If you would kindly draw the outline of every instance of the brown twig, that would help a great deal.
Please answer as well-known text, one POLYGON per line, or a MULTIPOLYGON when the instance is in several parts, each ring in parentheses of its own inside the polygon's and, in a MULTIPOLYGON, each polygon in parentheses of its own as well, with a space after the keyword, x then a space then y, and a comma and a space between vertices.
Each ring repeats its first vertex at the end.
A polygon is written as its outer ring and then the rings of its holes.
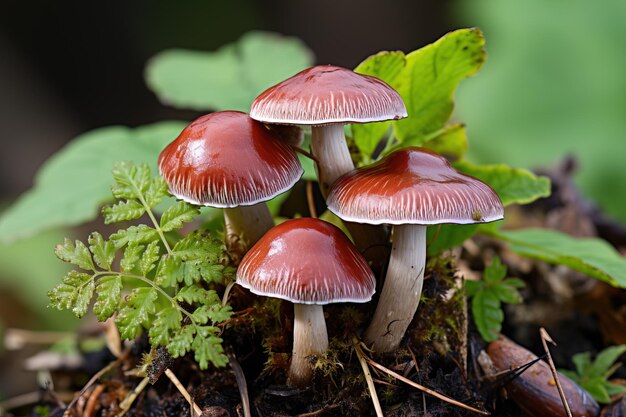
POLYGON ((226 353, 229 360, 229 364, 235 375, 237 384, 239 390, 243 408, 244 417, 251 417, 251 413, 248 390, 245 375, 242 368, 237 359, 234 352, 230 348, 226 348, 226 353))
POLYGON ((202 416, 202 409, 195 403, 193 399, 189 393, 178 379, 174 373, 168 368, 165 371, 166 376, 167 376, 183 396, 190 405, 190 407, 193 411, 192 415, 197 416, 202 416))
POLYGON ((80 392, 70 403, 67 407, 64 412, 63 417, 69 417, 72 408, 78 399, 98 380, 105 374, 118 365, 119 365, 130 351, 127 349, 119 358, 109 364, 93 375, 80 392))
POLYGON ((557 345, 554 341, 542 326, 539 330, 544 350, 547 356, 547 360, 557 387, 562 403, 568 417, 572 417, 571 411, 565 395, 557 372, 549 350, 547 343, 548 342, 555 346, 557 345))
POLYGON ((100 395, 104 390, 105 386, 102 384, 98 384, 94 389, 89 396, 85 409, 84 413, 82 415, 85 417, 90 417, 93 415, 95 408, 97 404, 97 401, 100 395))
POLYGON ((485 411, 480 410, 462 403, 453 399, 447 397, 439 393, 412 381, 374 361, 370 358, 364 355, 363 356, 364 360, 370 365, 385 372, 390 375, 403 382, 431 395, 444 401, 457 406, 464 409, 478 413, 482 415, 490 415, 490 413, 485 411))
POLYGON ((363 371, 377 416, 380 417, 384 417, 384 416, 377 394, 375 387, 367 362, 367 358, 364 354, 361 348, 360 343, 355 337, 353 340, 354 348, 363 371))
POLYGON ((339 407, 339 404, 331 404, 321 409, 311 412, 297 415, 297 417, 314 417, 319 415, 329 410, 339 407))
POLYGON ((319 164, 318 159, 311 153, 297 146, 291 145, 292 148, 297 152, 307 157, 312 160, 317 164, 319 164))
POLYGON ((318 218, 317 213, 315 206, 315 203, 313 189, 313 181, 307 181, 306 184, 306 195, 308 207, 310 215, 310 217, 314 218, 318 218))
POLYGON ((147 385, 149 382, 149 377, 145 377, 135 388, 132 392, 128 394, 120 404, 121 411, 115 417, 122 417, 129 411, 132 404, 139 395, 147 385))

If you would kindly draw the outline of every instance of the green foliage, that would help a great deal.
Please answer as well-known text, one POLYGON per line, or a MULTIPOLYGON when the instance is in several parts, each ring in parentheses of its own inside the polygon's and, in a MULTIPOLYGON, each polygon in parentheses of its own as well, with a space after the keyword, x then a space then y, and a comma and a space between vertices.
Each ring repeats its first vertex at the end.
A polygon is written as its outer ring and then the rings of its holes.
POLYGON ((471 127, 472 145, 469 152, 473 161, 484 163, 507 162, 520 167, 550 166, 563 157, 566 152, 575 155, 580 162, 580 169, 574 177, 584 194, 599 204, 612 215, 626 222, 626 182, 614 180, 624 177, 624 132, 626 128, 624 113, 626 82, 623 71, 626 66, 626 26, 624 22, 626 3, 622 0, 605 0, 599 8, 596 3, 585 0, 550 1, 530 0, 522 2, 515 0, 475 0, 454 2, 458 18, 483 28, 489 43, 489 58, 483 75, 464 85, 457 95, 458 116, 471 127))
POLYGON ((313 56, 309 49, 298 39, 265 32, 249 32, 234 43, 226 45, 215 52, 203 52, 184 50, 171 50, 163 52, 151 59, 146 68, 146 81, 163 103, 177 107, 199 110, 232 110, 249 111, 252 101, 265 89, 310 66, 313 61, 313 56))
POLYGON ((116 198, 127 200, 102 209, 106 223, 137 218, 146 212, 153 226, 143 224, 130 226, 111 235, 108 240, 96 231, 89 236, 88 246, 81 242, 67 239, 54 250, 58 258, 79 268, 68 272, 61 283, 49 292, 50 306, 59 309, 69 309, 78 317, 84 316, 95 293, 94 312, 100 321, 115 315, 120 334, 124 339, 133 339, 146 330, 152 346, 166 346, 174 357, 182 356, 191 350, 200 366, 205 369, 209 363, 221 367, 228 362, 221 345, 220 330, 216 325, 229 319, 232 313, 230 306, 222 306, 221 299, 214 290, 207 288, 211 284, 222 284, 234 274, 222 243, 201 230, 176 239, 166 238, 164 232, 176 231, 199 214, 199 210, 185 202, 175 202, 166 209, 158 222, 151 209, 168 196, 163 180, 159 177, 151 177, 150 168, 145 164, 118 163, 113 170, 114 182, 112 190, 116 198), (118 207, 140 207, 132 213, 118 207), (112 269, 118 257, 120 270, 112 269))
POLYGON ((498 194, 501 199, 504 206, 512 204, 526 204, 534 201, 542 197, 546 197, 550 195, 550 182, 547 177, 537 176, 524 169, 517 169, 503 164, 493 165, 476 165, 465 161, 461 161, 454 164, 454 167, 460 171, 477 178, 490 185, 498 194))
MULTIPOLYGON (((490 185, 498 194, 504 206, 512 204, 525 204, 550 194, 550 182, 547 177, 537 176, 526 170, 513 168, 503 164, 495 165, 475 165, 462 160, 454 163, 456 169, 481 180, 490 185)), ((440 226, 428 228, 428 251, 431 256, 461 244, 480 230, 487 230, 476 225, 465 225, 445 224, 440 226)))
POLYGON ((502 302, 510 304, 517 304, 523 301, 517 289, 524 287, 524 282, 516 278, 506 278, 507 268, 503 265, 498 257, 495 257, 490 265, 486 267, 481 281, 465 281, 466 294, 472 299, 472 310, 474 322, 483 339, 488 342, 496 340, 500 331, 504 316, 501 306, 502 302))
POLYGON ((626 259, 622 256, 609 244, 604 240, 593 238, 575 238, 557 231, 546 229, 534 229, 503 231, 485 231, 493 236, 508 242, 512 250, 522 255, 554 264, 565 265, 575 270, 596 278, 618 288, 626 288, 626 259))
POLYGON ((401 52, 382 52, 367 59, 356 68, 356 72, 375 76, 383 80, 398 91, 404 100, 409 117, 405 119, 386 123, 353 126, 355 143, 367 161, 380 141, 392 125, 395 139, 404 146, 419 146, 441 135, 452 112, 454 106, 453 99, 454 91, 461 80, 476 73, 481 67, 485 59, 484 38, 480 30, 475 28, 457 30, 446 35, 434 43, 405 55, 401 52))
POLYGON ((619 345, 606 348, 600 352, 592 363, 590 353, 586 352, 575 354, 572 359, 577 371, 559 370, 565 375, 576 382, 594 397, 599 403, 610 403, 612 396, 626 393, 626 387, 622 385, 609 382, 608 379, 621 365, 621 363, 616 363, 619 357, 626 352, 626 345, 619 345))
MULTIPOLYGON (((79 136, 48 160, 38 171, 33 188, 24 194, 0 215, 0 240, 5 243, 33 235, 38 232, 55 227, 79 224, 95 217, 100 206, 104 203, 111 201, 111 194, 109 178, 111 166, 121 160, 131 160, 148 163, 151 167, 155 168, 158 155, 165 145, 174 139, 186 125, 181 122, 163 122, 135 129, 123 127, 108 127, 94 130, 79 136)), ((106 221, 115 221, 116 216, 131 216, 132 208, 138 205, 131 203, 130 207, 106 209, 105 216, 106 221)))

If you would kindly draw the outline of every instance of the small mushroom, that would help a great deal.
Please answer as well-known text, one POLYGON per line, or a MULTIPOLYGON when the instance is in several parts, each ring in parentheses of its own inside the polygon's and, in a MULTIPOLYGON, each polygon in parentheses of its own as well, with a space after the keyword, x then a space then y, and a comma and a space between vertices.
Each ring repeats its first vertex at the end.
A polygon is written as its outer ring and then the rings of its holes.
POLYGON ((503 205, 493 189, 478 179, 462 174, 452 168, 446 159, 428 150, 412 147, 408 147, 392 153, 376 163, 341 176, 334 184, 327 199, 328 209, 345 221, 375 224, 393 224, 392 251, 382 292, 372 321, 365 334, 366 341, 372 343, 376 351, 383 353, 397 349, 417 309, 422 291, 426 254, 426 225, 449 223, 463 224, 494 221, 503 218, 503 205))
POLYGON ((208 114, 197 119, 185 128, 178 137, 163 150, 159 157, 159 169, 168 184, 173 195, 185 201, 195 204, 223 208, 228 236, 244 236, 249 245, 253 244, 274 224, 269 210, 264 202, 290 189, 298 180, 303 172, 296 154, 288 145, 282 142, 276 133, 242 112, 226 111, 208 114))
POLYGON ((305 386, 311 381, 313 370, 307 359, 311 356, 323 354, 328 348, 328 339, 322 304, 345 302, 368 302, 375 291, 375 278, 366 261, 340 229, 333 225, 317 219, 302 218, 287 221, 271 229, 245 255, 237 271, 237 283, 258 295, 280 298, 294 303, 294 325, 293 352, 288 377, 288 385, 305 386))

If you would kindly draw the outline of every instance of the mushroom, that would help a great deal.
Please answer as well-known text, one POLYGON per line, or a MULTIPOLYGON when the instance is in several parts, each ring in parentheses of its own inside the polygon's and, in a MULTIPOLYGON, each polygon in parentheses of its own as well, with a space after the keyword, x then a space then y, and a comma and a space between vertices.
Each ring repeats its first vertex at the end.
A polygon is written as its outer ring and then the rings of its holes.
POLYGON ((309 356, 323 354, 328 348, 328 339, 322 304, 345 302, 368 302, 375 291, 375 278, 366 261, 340 229, 329 223, 314 218, 302 218, 287 221, 271 229, 245 255, 237 271, 237 283, 258 295, 281 298, 294 303, 294 330, 292 358, 288 374, 288 385, 306 386, 310 381, 314 372, 307 360, 309 356))
POLYGON ((322 192, 326 195, 328 188, 339 176, 355 168, 346 143, 343 127, 345 123, 365 123, 404 118, 407 114, 402 98, 396 91, 383 81, 375 77, 358 74, 348 69, 329 65, 322 65, 309 68, 266 90, 257 97, 251 106, 250 117, 261 122, 276 124, 297 125, 311 125, 312 137, 311 149, 319 164, 318 167, 322 192))
POLYGON ((373 319, 365 334, 366 341, 372 343, 377 352, 391 352, 398 347, 412 319, 419 304, 423 281, 426 255, 426 225, 446 223, 466 224, 496 221, 503 218, 503 206, 496 192, 486 184, 475 178, 460 173, 450 166, 446 159, 428 150, 412 147, 407 147, 392 153, 376 163, 353 171, 341 177, 334 183, 327 200, 329 210, 346 221, 393 225, 392 250, 385 281, 373 319))
MULTIPOLYGON (((309 68, 266 90, 257 97, 251 106, 250 117, 266 123, 294 125, 311 125, 312 141, 310 150, 316 159, 321 192, 325 197, 331 184, 340 176, 355 168, 344 136, 344 123, 368 123, 402 118, 407 117, 407 112, 401 96, 391 87, 380 79, 370 76, 358 74, 348 69, 329 65, 322 65, 309 68)), ((386 260, 387 252, 384 247, 387 242, 387 234, 384 229, 368 226, 347 224, 348 228, 358 248, 363 252, 370 250, 365 254, 375 264, 380 266, 386 260)))
POLYGON ((200 117, 187 126, 176 139, 161 152, 158 163, 160 172, 169 186, 171 193, 178 198, 193 204, 224 208, 226 230, 229 241, 234 236, 244 236, 250 246, 274 225, 269 209, 264 202, 289 189, 297 182, 303 172, 296 154, 288 145, 282 142, 277 134, 242 112, 225 111, 210 114, 200 117))

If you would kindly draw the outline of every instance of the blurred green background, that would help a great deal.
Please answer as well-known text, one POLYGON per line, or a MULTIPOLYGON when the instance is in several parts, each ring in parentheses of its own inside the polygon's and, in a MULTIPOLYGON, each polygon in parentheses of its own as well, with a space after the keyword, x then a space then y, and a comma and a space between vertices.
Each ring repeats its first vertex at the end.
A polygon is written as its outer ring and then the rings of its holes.
MULTIPOLYGON (((574 155, 580 163, 576 178, 584 195, 614 217, 626 223, 626 163, 626 77, 626 2, 620 0, 487 1, 479 0, 428 2, 363 0, 305 2, 244 0, 225 2, 195 0, 179 3, 157 0, 97 4, 79 1, 26 3, 9 0, 0 16, 0 135, 3 147, 0 157, 0 197, 4 207, 30 186, 37 167, 70 139, 93 128, 115 124, 138 126, 166 119, 192 120, 200 113, 164 107, 146 87, 143 78, 145 61, 160 51, 172 47, 212 51, 251 30, 267 30, 298 37, 314 51, 317 63, 330 63, 353 68, 366 57, 381 50, 412 51, 459 27, 479 26, 487 38, 488 61, 478 75, 461 83, 457 96, 456 117, 468 126, 471 159, 477 162, 501 162, 530 168, 552 166, 567 155, 574 155)), ((62 330, 79 324, 69 315, 46 309, 46 293, 61 277, 66 267, 52 255, 52 247, 69 233, 84 238, 89 230, 102 229, 100 221, 75 231, 55 230, 0 248, 0 328, 15 327, 62 330)), ((8 384, 0 374, 0 393, 19 392, 19 384, 8 384)))

